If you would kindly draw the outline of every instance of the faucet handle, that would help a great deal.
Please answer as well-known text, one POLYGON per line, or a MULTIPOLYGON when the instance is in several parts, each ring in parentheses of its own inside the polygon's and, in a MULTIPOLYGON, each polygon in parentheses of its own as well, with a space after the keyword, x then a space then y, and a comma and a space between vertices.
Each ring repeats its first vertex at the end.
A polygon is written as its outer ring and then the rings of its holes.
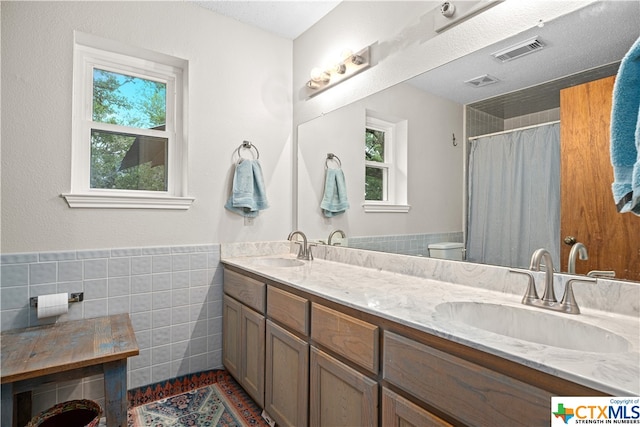
POLYGON ((509 269, 509 272, 512 273, 520 274, 528 276, 528 284, 526 292, 522 300, 522 304, 529 304, 539 299, 535 285, 535 280, 533 274, 529 270, 509 269))
POLYGON ((318 246, 318 243, 308 243, 307 248, 308 254, 308 258, 309 260, 313 260, 314 259, 312 251, 312 247, 314 247, 318 246))
POLYGON ((570 314, 579 314, 580 310, 575 299, 573 291, 573 282, 593 283, 597 284, 597 279, 593 278, 572 278, 567 281, 565 288, 564 294, 560 303, 560 307, 563 312, 570 314))
POLYGON ((296 241, 291 242, 299 246, 297 257, 299 259, 303 259, 305 255, 305 247, 303 243, 304 242, 296 241))
POLYGON ((615 271, 611 271, 607 270, 608 271, 600 270, 592 270, 587 273, 588 278, 589 277, 598 278, 598 277, 603 278, 615 278, 615 271))

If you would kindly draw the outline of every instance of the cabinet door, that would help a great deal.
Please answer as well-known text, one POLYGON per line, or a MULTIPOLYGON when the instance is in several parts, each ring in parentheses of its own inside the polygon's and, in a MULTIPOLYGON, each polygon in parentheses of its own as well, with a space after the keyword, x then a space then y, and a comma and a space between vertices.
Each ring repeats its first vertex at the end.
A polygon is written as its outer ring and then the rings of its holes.
POLYGON ((229 373, 241 382, 240 372, 241 360, 241 314, 242 308, 241 304, 232 298, 225 295, 223 301, 223 364, 229 373))
POLYGON ((437 427, 450 426, 452 425, 395 393, 387 388, 383 388, 382 393, 382 425, 386 427, 437 427))
POLYGON ((310 381, 310 426, 348 427, 357 426, 378 426, 378 387, 376 382, 323 352, 311 346, 310 381))
POLYGON ((286 426, 303 427, 308 425, 308 391, 309 347, 307 343, 268 320, 266 327, 266 373, 265 396, 265 410, 276 421, 279 426, 286 426))
POLYGON ((265 317, 242 305, 241 320, 241 385, 260 407, 264 407, 264 365, 265 343, 265 317))

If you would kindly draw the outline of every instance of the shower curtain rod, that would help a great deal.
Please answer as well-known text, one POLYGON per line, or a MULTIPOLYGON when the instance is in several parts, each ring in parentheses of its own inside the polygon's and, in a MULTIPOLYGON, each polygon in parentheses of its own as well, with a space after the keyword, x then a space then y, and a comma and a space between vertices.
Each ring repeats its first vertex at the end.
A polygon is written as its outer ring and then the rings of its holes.
POLYGON ((513 132, 518 131, 549 125, 559 123, 561 122, 557 119, 556 121, 552 121, 544 123, 533 125, 517 128, 506 130, 493 133, 476 136, 468 137, 468 141, 485 137, 494 136, 500 135, 513 132))

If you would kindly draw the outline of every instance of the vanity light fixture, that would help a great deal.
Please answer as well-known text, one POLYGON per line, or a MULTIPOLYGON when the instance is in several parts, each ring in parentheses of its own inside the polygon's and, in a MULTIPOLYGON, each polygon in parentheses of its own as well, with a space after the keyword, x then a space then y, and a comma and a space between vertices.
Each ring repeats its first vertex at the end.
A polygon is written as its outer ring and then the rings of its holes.
POLYGON ((354 54, 351 50, 344 50, 333 64, 324 68, 312 68, 310 75, 310 79, 306 85, 309 97, 312 97, 370 67, 370 47, 368 46, 354 54))

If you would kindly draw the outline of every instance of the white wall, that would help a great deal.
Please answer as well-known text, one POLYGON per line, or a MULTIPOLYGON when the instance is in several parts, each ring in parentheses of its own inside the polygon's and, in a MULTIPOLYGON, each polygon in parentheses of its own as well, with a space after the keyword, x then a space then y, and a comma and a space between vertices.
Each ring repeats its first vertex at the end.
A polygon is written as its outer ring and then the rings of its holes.
POLYGON ((292 42, 219 15, 187 2, 2 2, 2 134, 2 253, 56 250, 194 244, 234 241, 284 239, 290 230, 291 216, 292 42), (186 59, 189 63, 189 195, 197 198, 189 211, 70 209, 59 195, 70 190, 73 30, 78 30, 186 59), (223 209, 228 194, 233 151, 244 140, 251 140, 259 148, 271 207, 261 213, 252 226, 245 226, 242 218, 223 209))
POLYGON ((326 239, 331 230, 342 229, 350 236, 458 232, 462 230, 462 207, 463 147, 462 140, 463 106, 419 90, 407 84, 399 84, 311 121, 303 124, 298 128, 299 150, 298 185, 299 193, 298 204, 299 226, 309 237, 326 239), (364 134, 366 109, 407 121, 408 127, 408 202, 411 206, 409 213, 365 213, 362 206, 364 199, 364 134), (345 176, 350 207, 344 214, 331 218, 325 218, 319 208, 324 186, 324 162, 328 152, 333 152, 340 158, 345 176), (452 134, 456 134, 460 143, 454 147, 452 143, 452 134))

